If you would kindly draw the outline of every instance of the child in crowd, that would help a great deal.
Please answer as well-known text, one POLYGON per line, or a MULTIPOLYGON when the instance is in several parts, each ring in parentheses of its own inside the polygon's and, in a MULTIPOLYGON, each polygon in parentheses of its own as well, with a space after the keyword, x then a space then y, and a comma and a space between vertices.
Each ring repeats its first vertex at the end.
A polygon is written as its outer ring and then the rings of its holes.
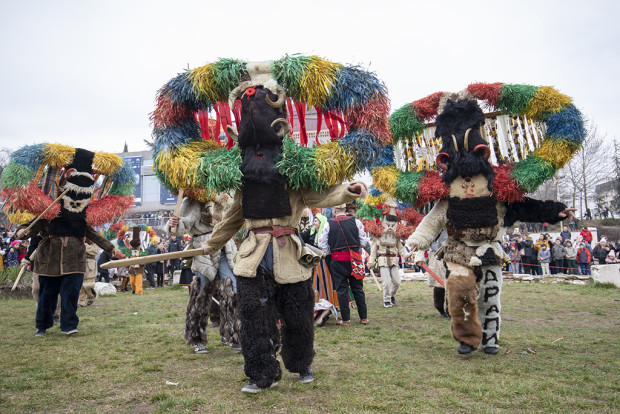
POLYGON ((550 275, 549 266, 551 254, 546 244, 542 244, 540 249, 538 253, 538 259, 541 266, 543 276, 544 275, 550 275))

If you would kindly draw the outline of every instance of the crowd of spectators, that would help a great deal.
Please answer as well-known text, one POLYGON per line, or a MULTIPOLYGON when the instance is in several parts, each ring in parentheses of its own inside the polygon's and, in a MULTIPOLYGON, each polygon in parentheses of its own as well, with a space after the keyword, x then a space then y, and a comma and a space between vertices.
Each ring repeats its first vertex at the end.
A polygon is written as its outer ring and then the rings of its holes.
POLYGON ((554 240, 548 232, 542 232, 536 241, 524 230, 528 228, 528 223, 522 223, 520 227, 515 228, 513 232, 504 236, 503 247, 511 261, 505 265, 505 269, 514 273, 538 275, 555 274, 573 274, 590 275, 590 265, 620 263, 620 240, 615 245, 604 236, 598 242, 593 245, 593 237, 591 232, 585 227, 577 234, 573 236, 568 226, 564 226, 561 233, 554 240))

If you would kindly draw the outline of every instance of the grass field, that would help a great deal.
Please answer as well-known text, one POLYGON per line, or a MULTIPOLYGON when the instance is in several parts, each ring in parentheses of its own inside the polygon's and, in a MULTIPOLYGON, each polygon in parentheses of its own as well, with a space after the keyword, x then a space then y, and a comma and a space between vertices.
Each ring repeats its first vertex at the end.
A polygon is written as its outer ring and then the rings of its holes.
POLYGON ((503 293, 503 321, 500 354, 491 357, 479 351, 467 356, 458 356, 448 320, 440 318, 432 306, 432 290, 422 283, 404 283, 398 295, 399 307, 384 309, 376 287, 366 284, 370 326, 363 327, 353 316, 351 328, 337 327, 332 319, 316 331, 315 383, 307 385, 298 384, 296 375, 285 372, 278 386, 256 395, 245 395, 239 391, 246 381, 241 354, 219 344, 218 330, 209 328, 209 355, 195 355, 183 340, 184 314, 188 291, 171 288, 147 290, 142 297, 124 293, 98 299, 94 305, 77 311, 81 319, 77 336, 65 337, 56 325, 42 338, 34 338, 35 301, 10 299, 0 301, 0 369, 0 413, 44 412, 93 413, 210 412, 340 413, 405 412, 521 413, 538 412, 617 412, 620 408, 620 289, 570 285, 506 284, 503 293), (167 380, 179 385, 165 385, 167 380))

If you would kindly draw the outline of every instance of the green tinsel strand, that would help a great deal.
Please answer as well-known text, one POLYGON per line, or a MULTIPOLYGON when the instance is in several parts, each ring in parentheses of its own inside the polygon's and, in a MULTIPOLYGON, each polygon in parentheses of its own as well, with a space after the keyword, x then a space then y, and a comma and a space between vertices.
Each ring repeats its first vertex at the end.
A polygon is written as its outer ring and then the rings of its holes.
POLYGON ((357 208, 359 209, 364 206, 364 200, 362 199, 357 199, 356 202, 357 208))
POLYGON ((395 188, 395 197, 400 200, 413 204, 414 204, 417 198, 420 180, 424 174, 424 171, 418 171, 416 172, 405 172, 401 173, 398 177, 395 188))
POLYGON ((289 92, 289 96, 299 100, 301 96, 301 88, 300 83, 306 71, 306 69, 311 60, 311 56, 286 56, 283 58, 273 62, 273 74, 279 85, 289 92))
POLYGON ((371 219, 380 218, 382 217, 382 213, 377 207, 368 205, 369 204, 365 204, 360 208, 359 208, 356 214, 356 217, 360 219, 371 219))
POLYGON ((292 190, 312 189, 319 191, 326 189, 326 185, 322 184, 319 178, 317 168, 314 159, 314 148, 303 147, 294 143, 290 138, 284 139, 282 156, 281 160, 276 163, 276 167, 283 176, 288 177, 288 185, 292 190))
POLYGON ((0 183, 4 189, 4 187, 9 188, 13 188, 23 186, 28 186, 35 177, 35 171, 31 168, 27 166, 13 162, 10 162, 4 169, 0 178, 0 183))
POLYGON ((242 161, 241 152, 237 145, 230 150, 224 148, 216 151, 211 151, 203 153, 200 157, 197 173, 196 181, 202 185, 206 190, 220 193, 238 189, 241 185, 242 174, 240 170, 240 166, 242 161))
POLYGON ((501 88, 501 92, 497 102, 497 107, 502 113, 515 115, 524 113, 529 103, 540 87, 530 85, 512 84, 503 84, 501 88))
POLYGON ((530 155, 528 158, 515 164, 511 176, 517 181, 520 186, 530 193, 535 192, 540 185, 545 181, 553 177, 556 171, 551 164, 536 156, 530 155))
POLYGON ((242 76, 246 73, 246 64, 244 61, 228 58, 224 58, 215 63, 214 72, 215 70, 215 81, 218 90, 218 94, 222 94, 222 100, 227 102, 229 93, 236 87, 238 86, 241 81, 242 76))
POLYGON ((425 124, 417 118, 417 115, 412 105, 408 104, 396 110, 389 118, 390 129, 394 143, 398 142, 399 140, 413 137, 415 134, 424 130, 425 124))
POLYGON ((126 256, 130 258, 132 254, 130 249, 127 247, 120 247, 119 250, 126 256))
POLYGON ((154 171, 158 180, 168 191, 172 193, 176 193, 177 191, 172 185, 166 176, 158 167, 158 163, 156 162, 155 162, 153 167, 153 171, 154 171))
POLYGON ((123 196, 127 196, 132 195, 134 190, 135 186, 132 182, 127 184, 120 185, 114 184, 110 187, 109 194, 112 195, 123 196))

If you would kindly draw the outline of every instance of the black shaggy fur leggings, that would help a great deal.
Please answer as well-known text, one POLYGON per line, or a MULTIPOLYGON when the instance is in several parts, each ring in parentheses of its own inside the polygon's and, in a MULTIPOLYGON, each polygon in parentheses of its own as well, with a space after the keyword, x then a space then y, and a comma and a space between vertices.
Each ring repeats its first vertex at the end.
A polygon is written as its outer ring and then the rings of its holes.
POLYGON ((313 346, 314 332, 313 322, 314 304, 314 295, 312 289, 312 279, 292 284, 279 284, 275 282, 273 273, 259 267, 255 278, 238 277, 238 309, 241 322, 241 346, 245 363, 244 368, 245 374, 261 388, 267 388, 282 376, 280 365, 275 355, 280 345, 280 334, 277 323, 278 318, 281 319, 282 346, 281 354, 284 365, 290 372, 299 373, 311 366, 314 354, 313 346))

